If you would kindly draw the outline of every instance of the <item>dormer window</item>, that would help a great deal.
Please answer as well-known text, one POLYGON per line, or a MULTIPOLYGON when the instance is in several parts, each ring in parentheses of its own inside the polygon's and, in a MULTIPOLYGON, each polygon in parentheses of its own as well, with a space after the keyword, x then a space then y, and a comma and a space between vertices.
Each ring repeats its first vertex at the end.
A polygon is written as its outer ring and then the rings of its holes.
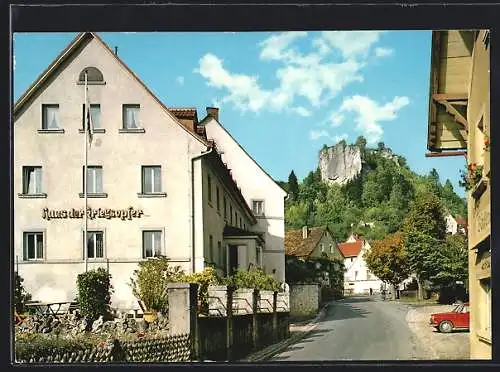
POLYGON ((78 84, 84 84, 85 82, 85 72, 87 72, 87 82, 89 85, 96 84, 105 84, 104 80, 103 75, 100 70, 94 67, 87 67, 81 71, 79 75, 78 82, 78 84))

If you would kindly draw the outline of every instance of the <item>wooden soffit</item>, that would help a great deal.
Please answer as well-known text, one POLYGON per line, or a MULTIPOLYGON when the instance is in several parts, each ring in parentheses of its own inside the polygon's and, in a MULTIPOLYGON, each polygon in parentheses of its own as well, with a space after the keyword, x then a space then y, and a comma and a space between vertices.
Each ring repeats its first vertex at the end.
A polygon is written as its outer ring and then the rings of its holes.
POLYGON ((468 92, 472 59, 473 39, 475 35, 474 31, 452 30, 448 31, 432 31, 432 38, 429 104, 428 137, 427 147, 430 152, 437 152, 459 150, 465 150, 467 146, 467 133, 469 125, 467 121, 468 92))

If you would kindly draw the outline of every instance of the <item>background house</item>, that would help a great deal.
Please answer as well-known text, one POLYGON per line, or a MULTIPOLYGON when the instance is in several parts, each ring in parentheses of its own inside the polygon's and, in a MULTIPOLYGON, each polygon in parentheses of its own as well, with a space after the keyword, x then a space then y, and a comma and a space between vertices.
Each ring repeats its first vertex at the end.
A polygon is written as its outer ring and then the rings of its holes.
POLYGON ((341 260, 344 258, 338 246, 329 230, 326 226, 320 227, 309 227, 305 226, 301 229, 286 231, 285 236, 285 250, 287 256, 294 256, 301 259, 306 259, 324 257, 341 260))
POLYGON ((371 248, 367 240, 361 237, 351 234, 346 242, 337 244, 345 259, 344 260, 345 271, 344 278, 344 289, 346 294, 370 294, 370 287, 374 293, 379 292, 383 285, 383 282, 370 272, 362 255, 371 248))

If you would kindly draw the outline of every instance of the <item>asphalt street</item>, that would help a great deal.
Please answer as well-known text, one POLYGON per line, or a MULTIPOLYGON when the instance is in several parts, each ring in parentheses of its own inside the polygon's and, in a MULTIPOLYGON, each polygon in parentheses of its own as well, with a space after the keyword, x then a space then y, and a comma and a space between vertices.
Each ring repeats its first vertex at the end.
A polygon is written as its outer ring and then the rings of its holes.
POLYGON ((300 361, 357 360, 387 361, 392 360, 414 360, 421 359, 425 352, 420 342, 411 331, 405 319, 409 306, 388 301, 382 301, 377 297, 351 297, 341 301, 334 302, 329 308, 325 317, 318 323, 317 327, 298 343, 291 346, 283 352, 273 357, 270 361, 300 361))

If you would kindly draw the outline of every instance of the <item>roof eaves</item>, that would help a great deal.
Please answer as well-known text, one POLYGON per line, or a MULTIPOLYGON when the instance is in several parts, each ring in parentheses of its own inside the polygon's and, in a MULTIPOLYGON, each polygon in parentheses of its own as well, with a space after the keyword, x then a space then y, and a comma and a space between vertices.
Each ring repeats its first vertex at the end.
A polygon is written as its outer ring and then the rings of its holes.
POLYGON ((81 43, 90 37, 94 37, 94 34, 89 32, 81 32, 74 38, 52 62, 47 67, 34 81, 18 99, 14 104, 13 113, 15 115, 19 112, 24 105, 38 90, 43 84, 52 74, 81 43))
POLYGON ((278 184, 277 184, 276 180, 272 177, 261 167, 259 163, 254 160, 253 158, 240 144, 226 129, 220 122, 213 117, 209 115, 207 115, 202 119, 199 124, 204 125, 208 122, 210 118, 220 125, 220 126, 228 135, 239 147, 259 168, 263 171, 266 176, 270 179, 282 190, 285 195, 284 196, 288 195, 288 193, 278 184))

